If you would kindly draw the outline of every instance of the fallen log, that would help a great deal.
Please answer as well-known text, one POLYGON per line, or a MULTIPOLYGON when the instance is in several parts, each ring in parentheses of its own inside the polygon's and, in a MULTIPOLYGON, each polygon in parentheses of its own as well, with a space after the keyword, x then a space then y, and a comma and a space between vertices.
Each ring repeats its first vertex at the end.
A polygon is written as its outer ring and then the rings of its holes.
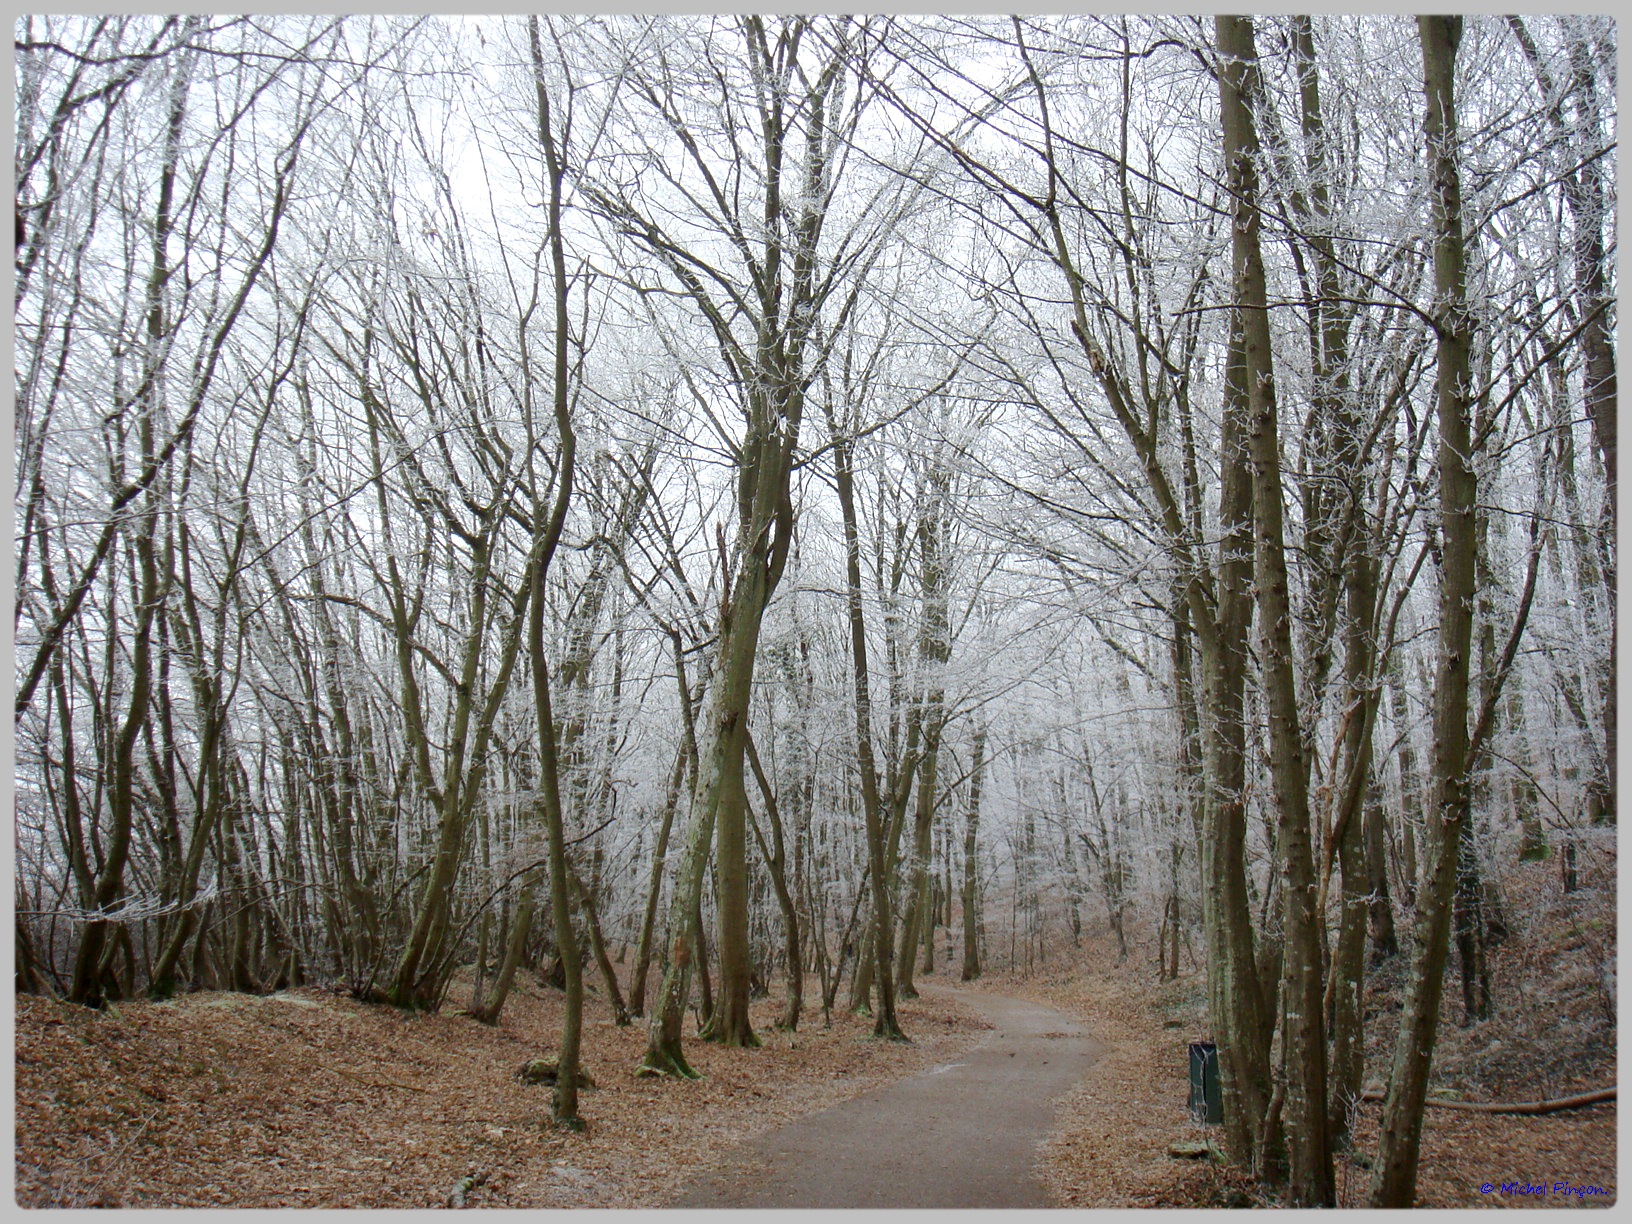
MULTIPOLYGON (((526 1062, 515 1072, 513 1078, 518 1082, 525 1084, 555 1084, 559 1077, 559 1061, 557 1056, 549 1055, 539 1059, 533 1059, 526 1062)), ((588 1072, 580 1067, 577 1077, 578 1087, 593 1089, 599 1087, 588 1072)))
MULTIPOLYGON (((1425 1103, 1431 1107, 1484 1113, 1530 1115, 1541 1115, 1616 1100, 1617 1087, 1609 1087, 1558 1099, 1511 1103, 1480 1103, 1430 1098, 1425 1103)), ((1385 1096, 1384 1089, 1372 1085, 1362 1092, 1361 1099, 1365 1101, 1382 1101, 1385 1096)))
POLYGON ((1205 1142, 1195 1141, 1176 1141, 1168 1146, 1167 1154, 1172 1157, 1183 1159, 1201 1159, 1210 1157, 1213 1152, 1211 1145, 1205 1142))

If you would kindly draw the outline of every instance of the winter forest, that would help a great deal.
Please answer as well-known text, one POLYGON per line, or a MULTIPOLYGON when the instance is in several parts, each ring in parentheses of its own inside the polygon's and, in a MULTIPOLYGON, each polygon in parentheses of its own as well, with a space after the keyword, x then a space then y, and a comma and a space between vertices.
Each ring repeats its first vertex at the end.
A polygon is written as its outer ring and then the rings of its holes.
POLYGON ((1411 1205, 1435 1040, 1493 1007, 1486 949, 1510 921, 1497 880, 1515 864, 1540 864, 1566 891, 1615 863, 1616 26, 1608 17, 384 17, 28 16, 15 21, 15 989, 85 1005, 324 984, 371 1003, 494 1024, 529 975, 565 993, 553 1118, 593 1117, 576 1075, 586 1007, 645 1028, 644 1071, 685 1082, 699 1041, 759 1046, 749 1002, 771 991, 784 1031, 861 1008, 878 1038, 915 1037, 897 1009, 922 983, 1038 969, 1092 939, 1159 981, 1197 973, 1220 1058, 1226 1155, 1297 1205, 1334 1203, 1333 1163, 1365 1083, 1386 1090, 1367 1202, 1411 1205), (1403 966, 1387 1058, 1367 1062, 1364 981, 1384 963, 1403 966))

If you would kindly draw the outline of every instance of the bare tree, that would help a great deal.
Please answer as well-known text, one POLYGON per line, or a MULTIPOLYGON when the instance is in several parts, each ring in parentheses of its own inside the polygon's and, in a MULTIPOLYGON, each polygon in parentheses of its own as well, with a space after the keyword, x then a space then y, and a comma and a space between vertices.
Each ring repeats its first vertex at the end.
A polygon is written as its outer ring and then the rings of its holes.
POLYGON ((1466 245, 1459 164, 1455 64, 1463 23, 1461 17, 1419 17, 1427 107, 1424 129, 1431 172, 1438 380, 1439 477, 1442 549, 1437 672, 1435 681, 1433 782, 1424 879, 1418 890, 1411 977, 1391 1073, 1370 1200, 1374 1206, 1405 1206, 1414 1203, 1428 1067, 1436 1037, 1462 826, 1467 819, 1468 707, 1474 588, 1475 525, 1469 364, 1473 333, 1466 294, 1466 245))

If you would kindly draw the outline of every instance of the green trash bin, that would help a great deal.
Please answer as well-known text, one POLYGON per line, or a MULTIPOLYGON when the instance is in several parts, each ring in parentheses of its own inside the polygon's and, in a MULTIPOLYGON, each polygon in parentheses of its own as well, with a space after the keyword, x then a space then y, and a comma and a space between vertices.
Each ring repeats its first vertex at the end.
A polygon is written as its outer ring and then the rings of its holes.
POLYGON ((1222 1104, 1216 1044, 1211 1042, 1197 1041, 1189 1044, 1189 1109, 1195 1121, 1206 1124, 1218 1124, 1222 1122, 1222 1104))

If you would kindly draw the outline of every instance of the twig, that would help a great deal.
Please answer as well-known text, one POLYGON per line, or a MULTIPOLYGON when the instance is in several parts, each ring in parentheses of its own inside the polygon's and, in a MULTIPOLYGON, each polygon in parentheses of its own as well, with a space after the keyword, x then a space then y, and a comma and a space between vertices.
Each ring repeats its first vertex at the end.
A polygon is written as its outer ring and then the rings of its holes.
POLYGON ((84 1191, 76 1194, 71 1202, 72 1207, 79 1207, 83 1204, 92 1203, 95 1196, 116 1165, 118 1157, 138 1139, 162 1110, 162 1107, 153 1109, 132 1133, 110 1150, 104 1170, 84 1191))
POLYGON ((343 1069, 319 1063, 319 1068, 351 1079, 369 1086, 381 1088, 395 1088, 429 1094, 432 1090, 423 1087, 391 1081, 373 1080, 343 1069))

